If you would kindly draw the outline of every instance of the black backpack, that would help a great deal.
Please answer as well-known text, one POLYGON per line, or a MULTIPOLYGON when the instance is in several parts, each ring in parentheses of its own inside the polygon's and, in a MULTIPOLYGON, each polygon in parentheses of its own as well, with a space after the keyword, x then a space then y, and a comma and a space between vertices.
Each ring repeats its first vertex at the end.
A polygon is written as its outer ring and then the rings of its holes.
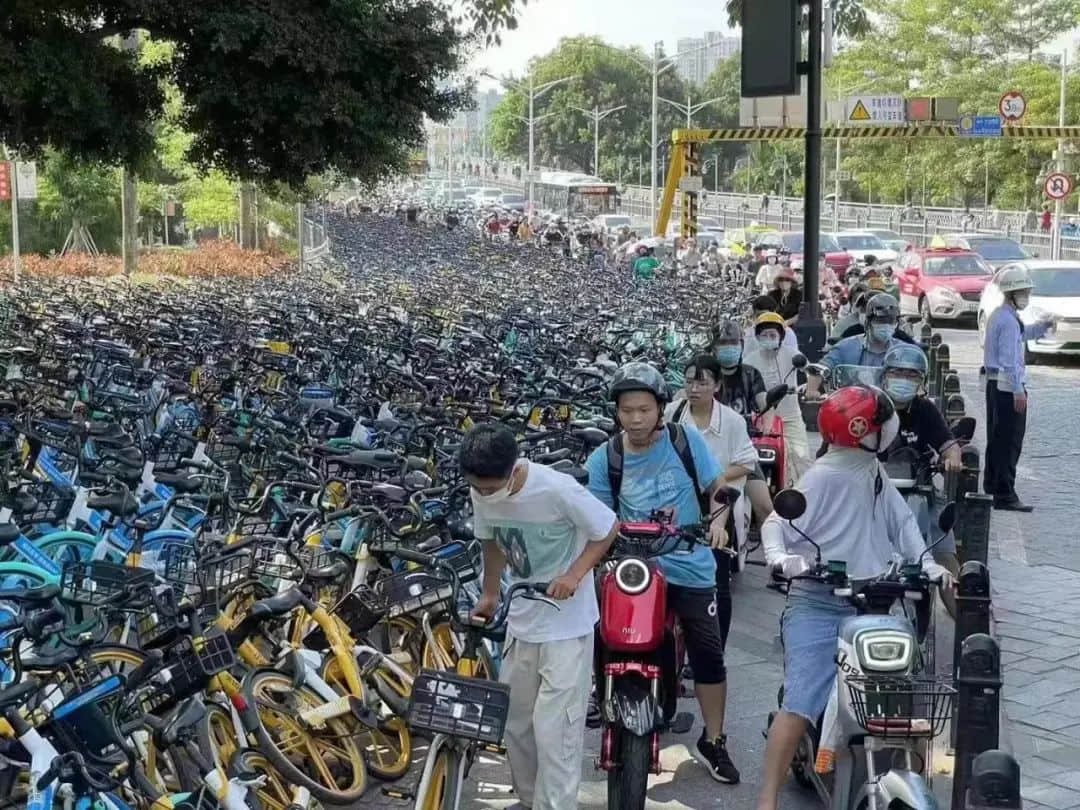
MULTIPOLYGON (((675 422, 669 422, 666 426, 669 437, 694 487, 703 520, 710 516, 710 508, 708 494, 703 492, 699 481, 696 468, 685 430, 675 422)), ((607 460, 608 476, 615 512, 619 510, 619 495, 621 488, 624 456, 623 436, 621 432, 607 442, 607 460)), ((677 412, 676 419, 681 416, 681 412, 677 412)))

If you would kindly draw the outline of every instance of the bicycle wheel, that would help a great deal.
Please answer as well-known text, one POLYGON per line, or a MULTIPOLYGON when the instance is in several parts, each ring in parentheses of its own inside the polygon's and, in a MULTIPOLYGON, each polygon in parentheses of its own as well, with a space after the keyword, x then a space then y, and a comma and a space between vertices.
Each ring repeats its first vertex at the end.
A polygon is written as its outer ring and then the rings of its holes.
POLYGON ((423 793, 418 793, 415 808, 419 810, 457 810, 460 796, 461 756, 459 752, 448 745, 442 745, 437 752, 423 793))
MULTIPOLYGON (((288 783, 263 754, 254 750, 239 748, 230 713, 223 707, 215 703, 208 702, 206 715, 199 729, 200 748, 205 752, 212 752, 215 765, 219 766, 231 764, 238 756, 248 770, 264 777, 264 782, 255 792, 261 810, 286 810, 291 803, 291 793, 288 783)), ((255 804, 251 800, 249 792, 249 804, 255 804)))
POLYGON ((339 805, 349 804, 360 798, 367 786, 367 770, 363 754, 353 738, 362 731, 354 717, 347 714, 326 721, 322 730, 310 729, 298 717, 305 711, 325 705, 326 701, 306 685, 295 687, 291 677, 277 671, 265 669, 250 674, 244 681, 244 695, 249 704, 257 708, 260 724, 254 732, 261 752, 289 781, 307 787, 311 794, 324 803, 339 805))
MULTIPOLYGON (((395 715, 380 721, 379 729, 360 728, 355 738, 363 753, 369 771, 381 780, 388 781, 398 779, 406 773, 411 763, 412 756, 410 732, 403 718, 404 709, 400 710, 391 703, 387 703, 395 715)), ((340 694, 350 694, 337 660, 330 659, 322 677, 340 694)), ((392 678, 393 674, 380 669, 371 676, 376 692, 381 696, 388 676, 392 678)), ((408 693, 408 688, 395 679, 393 680, 408 693)), ((390 686, 385 686, 386 691, 391 691, 390 686)), ((407 709, 408 697, 404 702, 407 709)), ((360 696, 363 701, 368 696, 360 696)))

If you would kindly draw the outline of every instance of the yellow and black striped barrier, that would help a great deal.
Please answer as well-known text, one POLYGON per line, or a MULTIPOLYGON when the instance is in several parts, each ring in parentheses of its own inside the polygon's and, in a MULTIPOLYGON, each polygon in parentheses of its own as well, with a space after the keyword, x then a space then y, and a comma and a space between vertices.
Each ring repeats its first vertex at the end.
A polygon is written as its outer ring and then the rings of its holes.
MULTIPOLYGON (((929 124, 924 125, 890 126, 858 125, 831 125, 822 127, 821 132, 823 138, 864 139, 900 139, 926 137, 977 137, 963 133, 958 125, 929 124)), ((735 128, 701 129, 675 129, 672 134, 672 144, 703 143, 725 141, 767 141, 804 139, 807 133, 807 127, 741 127, 735 128)), ((1080 139, 1080 126, 1003 126, 1001 137, 1011 139, 1080 139)))

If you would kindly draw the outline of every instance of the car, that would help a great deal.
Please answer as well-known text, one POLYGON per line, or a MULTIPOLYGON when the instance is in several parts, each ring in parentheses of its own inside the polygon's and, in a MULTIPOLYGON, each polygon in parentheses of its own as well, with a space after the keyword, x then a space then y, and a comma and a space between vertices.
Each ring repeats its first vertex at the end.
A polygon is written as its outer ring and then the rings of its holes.
POLYGON ((856 262, 863 262, 866 256, 874 256, 878 264, 894 264, 900 253, 887 247, 879 237, 868 231, 840 231, 829 234, 856 262))
POLYGON ((629 215, 621 214, 605 214, 595 217, 592 221, 592 228, 596 231, 604 235, 614 234, 624 227, 633 229, 632 219, 629 215))
POLYGON ((902 253, 894 270, 899 292, 901 314, 919 314, 925 322, 934 325, 937 321, 950 320, 975 319, 983 290, 993 275, 993 269, 976 252, 952 248, 919 248, 902 253))
POLYGON ((907 250, 913 247, 912 243, 901 235, 894 231, 885 229, 867 229, 869 233, 876 235, 889 249, 902 253, 907 250))
POLYGON ((969 233, 952 233, 936 236, 931 242, 931 246, 951 247, 974 251, 984 258, 991 267, 996 270, 1004 265, 1033 258, 1017 241, 1008 237, 989 234, 969 233))
POLYGON ((519 213, 524 213, 526 205, 526 201, 524 195, 517 193, 503 193, 500 198, 499 203, 505 209, 519 213))
MULTIPOLYGON (((819 251, 825 253, 826 265, 836 273, 838 279, 842 279, 853 261, 850 255, 828 234, 823 233, 819 235, 819 251)), ((804 232, 800 231, 790 231, 781 233, 783 244, 791 253, 792 262, 801 264, 802 260, 804 232)))
POLYGON ((990 315, 1003 301, 1003 295, 995 282, 1004 269, 1017 267, 1027 270, 1034 284, 1029 305, 1018 314, 1025 325, 1034 324, 1049 313, 1058 319, 1057 327, 1041 338, 1025 341, 1025 363, 1035 363, 1044 355, 1080 355, 1080 262, 1073 260, 1052 260, 1028 259, 1003 265, 985 287, 979 302, 977 317, 980 345, 985 342, 986 325, 990 315))

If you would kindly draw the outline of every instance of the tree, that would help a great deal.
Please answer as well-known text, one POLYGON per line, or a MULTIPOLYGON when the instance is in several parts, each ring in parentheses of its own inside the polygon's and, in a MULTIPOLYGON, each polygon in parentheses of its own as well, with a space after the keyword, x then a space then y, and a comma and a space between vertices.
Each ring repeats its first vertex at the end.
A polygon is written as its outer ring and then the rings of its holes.
POLYGON ((1011 12, 999 25, 998 29, 1007 41, 1011 42, 1013 50, 1024 53, 1031 62, 1037 48, 1080 23, 1080 0, 1015 0, 1011 5, 1011 12))
MULTIPOLYGON (((466 103, 467 92, 453 85, 454 72, 461 67, 468 35, 439 0, 257 0, 42 0, 4 5, 0 19, 0 139, 24 154, 40 153, 49 144, 80 158, 141 168, 154 149, 154 125, 164 101, 161 79, 167 79, 183 94, 182 126, 193 135, 187 155, 200 168, 212 167, 244 179, 283 179, 295 184, 334 166, 358 178, 375 178, 404 163, 410 150, 422 141, 424 116, 443 121, 466 103), (139 30, 173 44, 172 57, 141 64, 136 54, 115 47, 117 37, 139 30)), ((500 0, 486 0, 474 15, 492 33, 505 23, 513 8, 500 0)))
MULTIPOLYGON (((867 34, 872 30, 871 21, 863 0, 831 0, 831 5, 834 10, 834 30, 838 35, 851 37, 859 37, 867 34)), ((740 25, 745 0, 726 0, 726 11, 728 15, 729 24, 733 27, 740 25)))
MULTIPOLYGON (((546 93, 535 104, 534 115, 552 113, 551 117, 535 124, 535 163, 542 166, 558 164, 561 168, 592 171, 594 131, 591 119, 573 108, 606 108, 626 104, 626 108, 600 123, 600 149, 602 168, 609 176, 616 177, 620 168, 650 152, 651 120, 651 74, 641 63, 648 63, 649 58, 639 51, 612 47, 595 37, 564 38, 555 50, 532 61, 530 68, 535 86, 570 75, 577 78, 546 93)), ((496 153, 526 159, 528 151, 528 94, 519 86, 512 88, 492 113, 489 125, 489 139, 496 153)), ((685 119, 671 107, 661 103, 658 112, 658 137, 662 143, 668 140, 672 129, 685 126, 685 119)), ((672 70, 659 77, 659 96, 685 103, 687 87, 672 70)), ((712 109, 707 108, 697 115, 700 122, 714 121, 712 109)))

